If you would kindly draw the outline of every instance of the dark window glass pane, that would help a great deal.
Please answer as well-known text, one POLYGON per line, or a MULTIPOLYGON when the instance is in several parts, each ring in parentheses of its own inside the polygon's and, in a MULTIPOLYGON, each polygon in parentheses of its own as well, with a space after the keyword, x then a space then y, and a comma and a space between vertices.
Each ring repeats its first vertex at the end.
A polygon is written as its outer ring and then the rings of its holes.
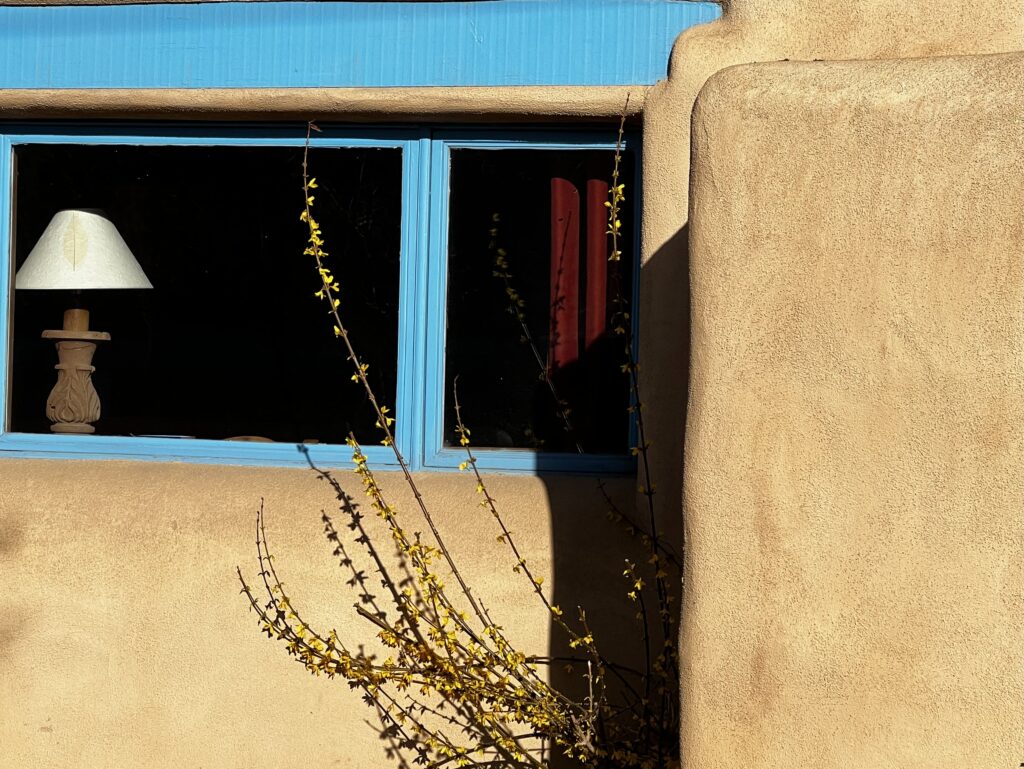
MULTIPOLYGON (((334 336, 325 304, 313 298, 320 282, 311 257, 302 254, 308 232, 300 219, 302 148, 28 145, 16 149, 16 263, 19 268, 56 211, 67 208, 101 208, 118 229, 155 287, 151 290, 93 290, 75 297, 69 291, 15 290, 10 429, 22 432, 48 432, 43 406, 56 377, 54 342, 40 339, 41 330, 61 327, 63 311, 77 301, 91 312, 90 328, 111 333, 112 341, 99 343, 94 380, 103 406, 97 433, 123 435, 172 435, 219 439, 253 435, 278 441, 342 442, 350 430, 361 440, 375 441, 374 418, 360 390, 350 382, 351 368, 334 336)), ((401 184, 401 150, 313 148, 310 159, 318 179, 315 215, 321 224, 340 289, 342 309, 381 396, 393 407, 396 387, 401 184)))
MULTIPOLYGON (((616 301, 631 297, 632 256, 631 203, 622 209, 621 261, 609 261, 612 240, 607 235, 607 198, 615 155, 607 151, 502 150, 453 150, 451 163, 445 445, 455 445, 452 389, 457 375, 462 413, 475 445, 573 452, 578 442, 587 453, 623 453, 628 447, 628 384, 620 368, 625 360, 624 337, 612 332, 616 309, 629 310, 616 301), (500 248, 507 262, 511 288, 521 300, 527 334, 511 309, 506 282, 494 272, 500 248), (569 404, 573 433, 566 431, 550 388, 541 375, 546 369, 560 398, 569 404)), ((633 177, 633 161, 628 153, 623 158, 620 180, 629 186, 633 177)))

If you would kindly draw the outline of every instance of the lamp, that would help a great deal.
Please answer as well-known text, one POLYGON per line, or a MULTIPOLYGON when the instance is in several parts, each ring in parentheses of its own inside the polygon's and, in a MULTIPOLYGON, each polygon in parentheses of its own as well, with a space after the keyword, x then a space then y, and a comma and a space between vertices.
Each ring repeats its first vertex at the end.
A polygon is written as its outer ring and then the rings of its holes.
MULTIPOLYGON (((15 280, 15 289, 43 290, 130 289, 151 289, 152 285, 114 225, 99 211, 91 209, 57 211, 17 274, 15 280)), ((62 330, 43 330, 42 338, 55 340, 58 355, 57 382, 46 401, 46 414, 51 423, 51 431, 61 433, 94 433, 93 424, 100 417, 100 401, 90 377, 96 368, 91 365, 97 342, 110 340, 109 333, 89 330, 89 311, 76 307, 65 311, 62 330)))

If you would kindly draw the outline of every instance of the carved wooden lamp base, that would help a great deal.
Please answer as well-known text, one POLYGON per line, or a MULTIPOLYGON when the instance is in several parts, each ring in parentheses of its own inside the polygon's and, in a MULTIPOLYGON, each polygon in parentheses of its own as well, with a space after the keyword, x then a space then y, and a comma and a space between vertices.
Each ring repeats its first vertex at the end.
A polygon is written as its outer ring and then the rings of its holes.
POLYGON ((65 312, 63 330, 47 330, 42 333, 42 338, 55 340, 59 362, 55 367, 58 373, 57 382, 47 399, 46 414, 51 423, 51 431, 59 433, 93 433, 95 429, 92 424, 100 418, 100 401, 91 379, 95 367, 91 365, 97 342, 111 340, 108 333, 89 330, 89 311, 82 309, 70 309, 65 312))

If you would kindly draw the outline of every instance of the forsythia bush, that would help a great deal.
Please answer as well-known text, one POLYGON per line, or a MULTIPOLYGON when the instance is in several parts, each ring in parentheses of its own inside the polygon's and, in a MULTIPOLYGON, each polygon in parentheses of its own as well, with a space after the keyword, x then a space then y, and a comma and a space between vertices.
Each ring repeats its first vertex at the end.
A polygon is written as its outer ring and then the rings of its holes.
MULTIPOLYGON (((381 519, 397 552, 401 578, 397 580, 368 532, 361 514, 332 475, 315 469, 335 489, 350 537, 343 537, 329 515, 323 515, 324 531, 360 599, 355 609, 387 651, 386 658, 346 646, 333 630, 326 632, 307 624, 284 590, 266 541, 262 508, 257 516, 258 592, 238 571, 242 586, 265 634, 286 644, 286 650, 313 674, 343 678, 377 713, 390 758, 399 766, 546 767, 555 757, 582 767, 639 767, 649 769, 678 766, 677 666, 670 573, 677 579, 679 562, 658 534, 628 307, 620 295, 612 325, 624 344, 623 371, 631 383, 638 440, 635 449, 649 521, 644 527, 629 521, 616 507, 599 481, 611 518, 623 520, 640 536, 649 554, 646 565, 625 560, 623 599, 635 604, 644 667, 632 670, 605 657, 582 609, 569 610, 550 602, 505 523, 481 473, 455 395, 458 437, 467 454, 461 468, 473 476, 482 507, 494 518, 498 542, 509 549, 512 568, 534 594, 577 656, 567 667, 583 676, 586 696, 576 700, 552 687, 543 668, 551 660, 528 655, 516 648, 464 580, 394 440, 390 410, 377 399, 363 364, 354 348, 339 310, 338 284, 328 265, 322 229, 313 214, 317 181, 308 174, 309 132, 302 166, 305 202, 300 217, 309 229, 305 254, 314 261, 322 285, 315 296, 328 304, 335 334, 353 366, 352 379, 365 390, 385 446, 391 447, 433 541, 427 542, 408 532, 374 476, 358 443, 349 437, 355 470, 370 508, 381 519), (352 543, 366 551, 386 592, 386 606, 366 590, 367 577, 348 556, 352 543)), ((621 205, 626 195, 619 174, 623 129, 620 125, 608 210, 609 260, 620 259, 621 205)), ((513 285, 507 254, 492 241, 495 276, 503 282, 511 313, 522 327, 524 341, 534 347, 526 325, 523 303, 513 285)), ((568 404, 560 398, 536 347, 533 352, 552 394, 552 404, 571 436, 573 430, 568 404)))

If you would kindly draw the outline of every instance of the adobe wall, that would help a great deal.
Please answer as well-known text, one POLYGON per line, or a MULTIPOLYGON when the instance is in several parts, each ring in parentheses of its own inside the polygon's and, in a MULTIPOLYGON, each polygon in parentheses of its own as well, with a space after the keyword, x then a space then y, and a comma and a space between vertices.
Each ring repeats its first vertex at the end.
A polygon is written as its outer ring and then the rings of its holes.
POLYGON ((722 19, 685 30, 673 48, 670 77, 655 88, 644 114, 646 154, 655 159, 652 173, 645 175, 645 197, 653 197, 660 209, 645 222, 645 251, 650 257, 670 241, 687 220, 689 148, 689 116, 699 90, 712 74, 735 64, 785 60, 849 60, 999 53, 1021 50, 1024 39, 1024 0, 980 0, 976 2, 951 2, 947 0, 860 0, 854 4, 845 0, 733 0, 723 3, 722 19))
MULTIPOLYGON (((841 646, 832 651, 851 655, 833 669, 807 660, 788 668, 787 624, 793 637, 823 626, 827 638, 843 639, 843 622, 855 629, 867 622, 861 632, 882 627, 897 611, 887 609, 864 620, 848 612, 837 619, 826 611, 817 616, 803 603, 788 613, 785 601, 766 597, 736 576, 745 569, 770 575, 771 584, 786 585, 791 551, 824 559, 823 550, 814 555, 815 529, 795 531, 788 519, 811 513, 800 507, 786 512, 783 525, 772 514, 784 515, 778 500, 746 509, 734 495, 727 506, 704 491, 704 474, 735 473, 739 485, 751 481, 749 453, 731 456, 731 441, 748 439, 730 432, 732 402, 726 392, 704 379, 731 373, 702 370, 707 364, 702 327, 690 329, 691 307, 687 300, 692 295, 695 325, 700 307, 707 305, 703 292, 720 289, 707 285, 690 287, 691 277, 717 269, 720 261, 741 275, 748 252, 730 253, 727 239, 717 244, 709 234, 694 242, 694 253, 689 253, 691 212, 712 222, 717 208, 725 205, 721 228, 744 226, 732 212, 748 172, 764 185, 744 214, 764 223, 789 216, 813 245, 810 228, 817 218, 827 239, 833 218, 843 216, 843 203, 830 194, 831 179, 821 181, 835 210, 798 207, 808 194, 806 178, 820 178, 827 169, 838 182, 840 171, 831 164, 834 152, 844 153, 843 139, 832 134, 834 123, 845 124, 868 108, 851 99, 836 107, 838 98, 831 90, 844 86, 839 77, 808 84, 807 78, 798 79, 807 90, 802 101, 793 93, 797 85, 783 90, 796 104, 789 115, 777 104, 772 119, 745 125, 746 148, 729 144, 737 131, 753 116, 747 108, 764 96, 774 99, 783 77, 775 71, 763 84, 751 75, 749 90, 742 99, 721 107, 715 129, 728 125, 729 131, 711 132, 711 123, 693 127, 694 137, 705 143, 691 148, 691 111, 705 82, 718 71, 749 62, 845 60, 997 53, 1021 50, 1024 38, 1024 2, 951 3, 938 0, 911 3, 871 0, 857 4, 833 0, 734 0, 726 3, 722 20, 688 30, 676 42, 672 57, 671 76, 648 93, 644 111, 644 260, 641 303, 658 332, 640 337, 647 381, 654 385, 645 397, 670 417, 656 423, 651 433, 661 447, 656 473, 672 490, 682 484, 683 448, 679 436, 689 429, 691 447, 685 464, 689 487, 685 513, 688 529, 683 652, 689 662, 683 683, 684 743, 692 766, 734 766, 740 757, 755 766, 831 766, 838 758, 829 745, 838 745, 850 751, 856 765, 954 766, 959 755, 977 759, 970 752, 980 745, 1005 763, 1020 753, 1015 742, 999 754, 998 739, 1021 723, 986 716, 1008 712, 1000 702, 1011 686, 993 679, 1015 663, 1019 691, 1020 660, 1006 655, 1006 638, 1021 638, 1019 614, 1007 617, 1005 597, 996 594, 1009 591, 1020 598, 1019 529, 1013 528, 1009 510, 1020 510, 1019 500, 1004 502, 1000 527, 1001 552, 994 559, 1002 567, 1006 548, 1017 547, 1015 565, 986 594, 985 633, 1002 633, 1010 621, 1015 636, 1004 636, 1003 653, 980 686, 987 695, 967 685, 964 695, 986 704, 969 723, 977 734, 966 735, 957 729, 939 737, 938 765, 922 752, 889 760, 888 747, 918 750, 950 723, 956 708, 937 705, 932 713, 923 702, 927 666, 917 666, 918 685, 908 689, 916 697, 916 718, 897 707, 892 731, 884 732, 885 708, 896 695, 873 703, 870 696, 848 699, 850 678, 865 661, 878 672, 863 648, 841 646), (744 160, 715 167, 691 186, 690 158, 713 146, 715 153, 744 160), (722 678, 705 677, 701 667, 717 655, 719 661, 738 651, 736 669, 712 668, 722 678), (875 712, 877 731, 862 733, 860 741, 844 723, 866 726, 875 712), (700 537, 714 531, 714 555, 701 549, 700 537), (745 549, 750 537, 760 537, 757 556, 745 549), (714 429, 709 404, 726 420, 714 429), (826 131, 837 147, 825 146, 819 141, 826 131), (785 539, 771 535, 779 527, 791 536, 785 539), (846 736, 834 741, 829 733, 831 727, 846 736), (804 130, 796 142, 781 137, 804 130), (817 113, 809 105, 815 99, 823 100, 817 113), (799 690, 810 694, 805 708, 799 690), (789 155, 778 155, 784 140, 789 155), (956 748, 955 739, 965 738, 963 748, 956 748), (749 516, 765 516, 764 526, 749 516), (787 706, 795 720, 787 721, 787 706)), ((857 174, 880 174, 873 179, 877 188, 904 189, 916 199, 938 183, 945 190, 963 174, 964 168, 932 166, 934 175, 922 178, 915 169, 871 163, 885 134, 873 134, 862 144, 863 160, 871 166, 856 167, 857 174)), ((902 95, 933 78, 933 70, 898 70, 906 80, 889 81, 870 108, 879 116, 891 106, 911 109, 902 95)), ((736 315, 720 319, 714 333, 731 335, 741 348, 753 340, 773 346, 771 323, 764 332, 752 327, 738 306, 730 305, 736 315)), ((988 105, 997 96, 985 87, 980 93, 946 74, 938 76, 946 89, 936 88, 939 95, 961 100, 961 105, 988 105)), ((847 556, 848 573, 825 571, 821 585, 811 593, 824 601, 835 590, 839 601, 860 573, 847 556)), ((946 149, 926 127, 911 140, 909 132, 903 160, 946 149)), ((762 402, 764 424, 743 425, 770 440, 784 413, 762 402)), ((948 657, 939 665, 935 687, 953 694, 955 663, 948 657)), ((780 483, 778 464, 787 460, 768 461, 758 482, 766 495, 780 483)), ((913 228, 936 228, 948 219, 910 207, 913 228)), ((913 616, 920 602, 911 602, 909 622, 932 630, 938 616, 932 607, 913 616)), ((917 540, 904 544, 918 559, 937 554, 937 542, 917 540)), ((970 585, 982 579, 983 559, 977 558, 964 567, 970 585)), ((859 76, 848 87, 865 98, 877 84, 859 76)), ((826 449, 817 439, 792 440, 801 457, 805 451, 826 449)), ((1013 138, 987 140, 983 146, 996 158, 1013 138)), ((966 524, 962 506, 945 525, 961 532, 966 524)), ((920 632, 905 649, 927 653, 937 647, 919 647, 920 632)), ((912 103, 923 116, 935 109, 923 98, 912 103)), ((807 574, 792 589, 798 593, 819 577, 807 574)), ((804 287, 812 301, 825 288, 812 282, 804 287)), ((896 692, 905 678, 886 681, 896 692)), ((975 624, 960 628, 961 638, 972 633, 975 624)), ((846 286, 842 292, 857 296, 861 288, 846 286)), ((762 448, 760 458, 771 460, 775 452, 762 448)), ((866 215, 867 201, 850 214, 866 215)), ((943 603, 940 590, 927 600, 943 603)), ((958 138, 972 147, 969 131, 958 138)), ((795 323, 804 309, 790 309, 795 323)), ((985 493, 979 491, 975 503, 985 504, 985 493)), ((833 244, 839 255, 846 242, 833 244)), ((999 222, 1013 215, 1005 208, 999 222)), ((745 293, 737 302, 757 298, 745 293)), ((963 765, 986 765, 971 759, 963 765)), ((765 582, 759 578, 754 584, 763 589, 765 582)), ((908 571, 918 560, 906 561, 908 571)))
POLYGON ((1018 765, 1024 751, 1024 349, 1024 54, 865 63, 777 63, 733 67, 710 78, 694 109, 690 226, 693 338, 685 491, 687 558, 683 632, 683 742, 690 769, 748 766, 760 769, 954 769, 1018 765))
POLYGON ((664 416, 652 425, 651 437, 658 448, 656 475, 665 494, 661 509, 668 516, 670 501, 682 484, 683 447, 681 438, 685 429, 686 393, 677 383, 687 380, 689 319, 686 226, 688 218, 690 148, 690 115, 699 90, 712 74, 735 64, 784 60, 848 60, 1007 52, 1024 48, 1024 0, 794 0, 727 0, 721 20, 687 29, 678 39, 673 49, 670 77, 652 88, 646 98, 644 113, 643 247, 644 261, 641 302, 650 331, 639 338, 648 391, 645 397, 664 416))
MULTIPOLYGON (((283 581, 306 619, 354 645, 373 642, 374 632, 351 608, 357 599, 321 531, 320 510, 332 510, 332 493, 307 470, 203 466, 168 463, 2 459, 0 463, 0 711, 1 764, 12 769, 128 769, 282 769, 293 765, 377 769, 387 763, 373 727, 375 715, 341 679, 314 678, 286 654, 283 645, 263 637, 240 591, 236 566, 251 580, 257 580, 254 522, 260 499, 265 498, 267 534, 283 581)), ((617 628, 632 624, 633 608, 625 597, 620 560, 589 557, 590 553, 623 553, 622 531, 606 521, 592 478, 563 478, 559 481, 507 475, 492 477, 488 483, 524 553, 557 603, 598 607, 590 616, 602 638, 615 639, 617 628)), ((523 579, 512 573, 513 558, 495 540, 497 529, 482 508, 469 475, 423 474, 417 480, 475 594, 523 651, 549 654, 549 618, 523 579)), ((378 477, 411 532, 426 529, 396 473, 378 477)), ((336 475, 360 503, 358 479, 344 469, 336 475)), ((370 591, 379 590, 370 566, 349 541, 357 565, 368 570, 370 591)), ((621 504, 629 504, 633 483, 611 484, 621 504)), ((388 537, 379 531, 386 557, 388 537)))

